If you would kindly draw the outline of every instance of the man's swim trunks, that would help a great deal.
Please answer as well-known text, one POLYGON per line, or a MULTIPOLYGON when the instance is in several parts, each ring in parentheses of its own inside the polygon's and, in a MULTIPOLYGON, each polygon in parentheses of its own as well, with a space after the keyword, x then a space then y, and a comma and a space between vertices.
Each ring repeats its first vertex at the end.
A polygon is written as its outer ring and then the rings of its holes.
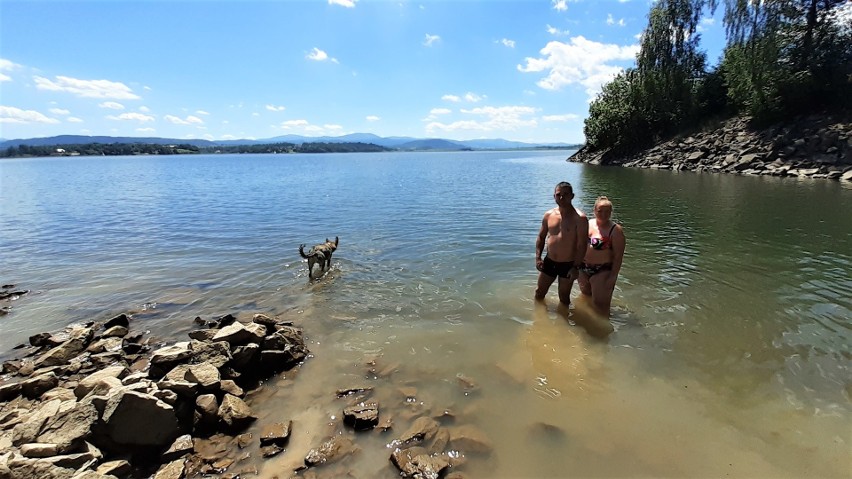
POLYGON ((541 272, 549 276, 554 277, 558 276, 566 279, 570 274, 574 266, 574 261, 564 262, 557 262, 552 260, 545 256, 542 267, 541 272))

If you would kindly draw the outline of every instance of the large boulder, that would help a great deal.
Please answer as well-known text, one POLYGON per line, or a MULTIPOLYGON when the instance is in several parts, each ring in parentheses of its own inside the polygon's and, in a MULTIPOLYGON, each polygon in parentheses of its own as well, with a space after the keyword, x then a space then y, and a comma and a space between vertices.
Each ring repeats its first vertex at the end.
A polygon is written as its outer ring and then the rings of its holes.
POLYGON ((76 448, 90 435, 92 427, 98 419, 98 412, 93 404, 81 402, 76 404, 72 409, 59 413, 46 421, 37 438, 37 443, 56 444, 58 453, 63 454, 76 448))
POLYGON ((103 419, 109 439, 120 445, 135 446, 165 446, 170 444, 174 439, 180 435, 180 428, 174 408, 153 396, 133 391, 118 391, 109 398, 104 411, 103 419))

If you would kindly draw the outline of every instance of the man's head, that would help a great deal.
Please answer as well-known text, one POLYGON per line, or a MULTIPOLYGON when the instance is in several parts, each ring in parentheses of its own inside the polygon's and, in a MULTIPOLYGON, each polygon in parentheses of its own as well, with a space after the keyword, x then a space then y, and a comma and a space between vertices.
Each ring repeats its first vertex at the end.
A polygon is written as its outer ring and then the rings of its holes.
POLYGON ((570 183, 564 181, 557 184, 554 191, 554 198, 557 204, 561 206, 566 205, 564 206, 570 205, 571 201, 574 197, 573 189, 570 183))

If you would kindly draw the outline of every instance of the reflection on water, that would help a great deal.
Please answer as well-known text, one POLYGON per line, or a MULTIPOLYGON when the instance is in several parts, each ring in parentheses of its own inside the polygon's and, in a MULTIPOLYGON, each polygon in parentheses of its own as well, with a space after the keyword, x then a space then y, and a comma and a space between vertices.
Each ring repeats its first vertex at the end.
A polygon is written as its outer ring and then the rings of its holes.
POLYGON ((476 152, 432 154, 236 156, 3 161, 0 194, 0 280, 35 292, 13 303, 13 313, 0 319, 2 351, 38 332, 55 329, 71 321, 103 319, 122 311, 135 311, 133 326, 167 339, 184 339, 195 316, 265 312, 293 320, 305 330, 313 355, 300 370, 270 382, 252 400, 264 420, 294 420, 293 437, 286 453, 265 461, 252 454, 262 477, 284 477, 322 438, 345 431, 338 420, 347 400, 335 398, 336 389, 368 385, 394 429, 352 435, 360 451, 320 477, 396 477, 387 446, 419 416, 439 417, 447 427, 474 426, 488 435, 493 451, 485 455, 470 455, 461 469, 468 477, 708 476, 761 477, 850 477, 852 267, 852 217, 827 213, 852 207, 852 190, 836 183, 591 167, 565 163, 566 152, 476 152), (534 303, 534 239, 555 184, 565 179, 575 185, 578 205, 589 213, 598 194, 610 196, 629 243, 614 299, 611 323, 594 316, 583 297, 575 297, 571 311, 558 309, 554 290, 545 305, 534 303), (341 237, 332 271, 311 283, 296 247, 334 236, 341 237))

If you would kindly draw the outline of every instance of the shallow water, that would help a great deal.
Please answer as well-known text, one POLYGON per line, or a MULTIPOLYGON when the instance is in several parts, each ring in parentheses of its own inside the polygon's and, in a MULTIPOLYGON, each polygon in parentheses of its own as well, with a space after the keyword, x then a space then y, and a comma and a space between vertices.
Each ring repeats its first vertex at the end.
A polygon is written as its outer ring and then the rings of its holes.
POLYGON ((264 462, 256 453, 240 465, 257 465, 261 477, 282 476, 325 436, 337 432, 345 399, 335 399, 336 389, 368 385, 395 428, 355 435, 360 451, 340 464, 318 469, 324 477, 397 477, 386 446, 420 415, 442 416, 450 427, 473 424, 487 435, 494 450, 487 456, 470 455, 460 469, 469 477, 852 477, 852 346, 852 216, 852 187, 836 182, 606 168, 566 163, 567 151, 96 158, 5 160, 0 164, 0 281, 34 291, 12 303, 12 313, 0 318, 0 350, 6 351, 32 334, 134 310, 134 327, 171 340, 183 340, 195 317, 267 312, 303 326, 313 355, 299 371, 269 382, 251 403, 262 415, 254 429, 274 420, 294 419, 294 435, 286 452, 264 462), (628 239, 626 258, 614 299, 613 332, 606 340, 593 337, 596 323, 579 297, 567 318, 556 310, 555 286, 544 308, 531 301, 535 280, 534 241, 543 212, 552 206, 552 188, 563 179, 575 184, 576 204, 588 212, 599 193, 611 197, 628 239), (340 236, 331 272, 312 284, 296 247, 340 236))

